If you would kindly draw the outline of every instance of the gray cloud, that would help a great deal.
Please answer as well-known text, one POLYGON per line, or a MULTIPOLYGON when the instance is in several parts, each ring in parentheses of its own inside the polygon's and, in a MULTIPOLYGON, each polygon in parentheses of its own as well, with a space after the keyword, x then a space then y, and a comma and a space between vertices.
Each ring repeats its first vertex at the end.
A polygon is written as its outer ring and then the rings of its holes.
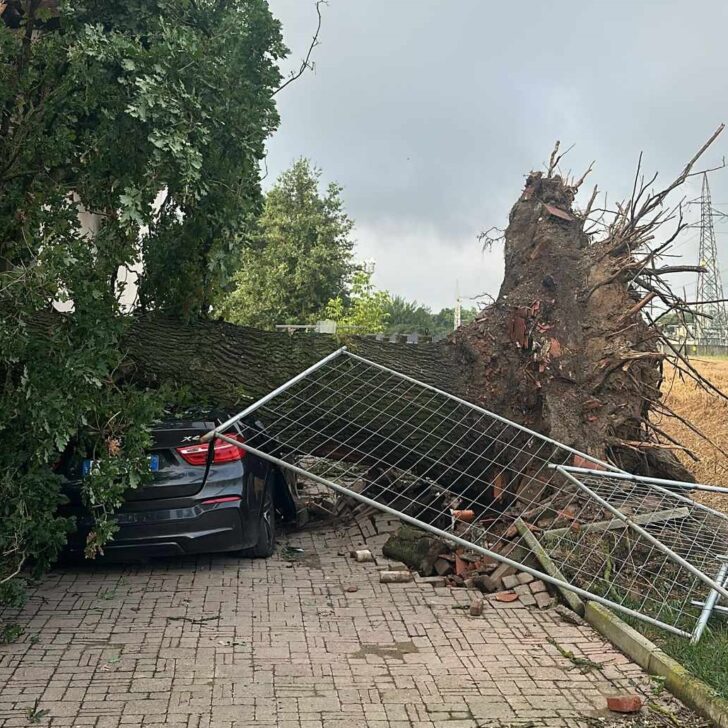
MULTIPOLYGON (((728 5, 718 1, 634 1, 494 4, 480 0, 332 0, 325 9, 321 45, 315 50, 316 72, 299 80, 280 95, 281 127, 269 144, 270 179, 303 154, 323 168, 325 177, 342 183, 348 211, 356 219, 360 256, 377 258, 377 284, 438 307, 452 305, 457 278, 464 293, 497 292, 502 266, 498 252, 483 257, 476 239, 477 232, 494 224, 503 225, 528 171, 544 163, 556 138, 574 146, 563 166, 579 174, 595 159, 593 179, 614 200, 627 195, 639 150, 645 150, 645 168, 668 177, 675 174, 726 114, 728 63, 724 37, 728 5)), ((269 0, 293 52, 287 68, 304 54, 315 20, 312 0, 269 0)), ((715 202, 728 204, 728 171, 711 177, 715 202)), ((695 258, 697 246, 689 230, 679 251, 695 258)), ((728 134, 705 161, 715 164, 728 148, 728 134)), ((728 239, 718 226, 724 268, 728 268, 728 239)))

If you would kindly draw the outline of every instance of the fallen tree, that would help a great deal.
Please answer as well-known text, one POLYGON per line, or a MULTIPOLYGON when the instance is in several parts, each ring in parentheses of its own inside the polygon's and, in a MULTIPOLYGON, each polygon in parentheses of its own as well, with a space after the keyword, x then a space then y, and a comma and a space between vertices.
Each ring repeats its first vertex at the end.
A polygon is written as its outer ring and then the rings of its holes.
MULTIPOLYGON (((665 338, 658 324, 646 314, 647 304, 657 299, 665 312, 688 313, 689 305, 672 292, 666 277, 675 271, 700 270, 691 266, 657 266, 684 227, 680 207, 667 207, 666 198, 690 177, 699 158, 722 131, 722 124, 674 181, 658 192, 648 191, 655 178, 645 181, 638 166, 631 198, 611 211, 594 209, 596 187, 583 211, 576 209, 573 202, 585 176, 573 182, 557 174, 558 144, 546 173, 532 173, 512 210, 504 236, 505 276, 497 299, 473 321, 442 342, 412 346, 379 342, 360 336, 343 341, 354 351, 455 394, 599 458, 605 458, 632 472, 689 481, 693 478, 674 453, 684 449, 659 427, 654 416, 671 415, 660 395, 665 360, 707 388, 712 387, 665 338)), ((189 387, 222 406, 240 408, 258 398, 342 344, 333 337, 292 335, 258 331, 217 321, 199 321, 185 326, 170 318, 148 315, 136 318, 126 339, 127 352, 126 375, 149 384, 172 382, 189 387)))

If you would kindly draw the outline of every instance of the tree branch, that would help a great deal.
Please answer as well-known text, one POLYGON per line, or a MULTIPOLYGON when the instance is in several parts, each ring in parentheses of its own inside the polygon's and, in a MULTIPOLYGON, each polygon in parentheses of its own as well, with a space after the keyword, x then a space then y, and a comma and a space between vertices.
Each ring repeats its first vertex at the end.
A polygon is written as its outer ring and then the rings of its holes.
POLYGON ((272 96, 276 95, 285 88, 302 76, 308 70, 314 70, 315 65, 311 60, 311 58, 314 48, 319 45, 319 37, 322 25, 322 20, 321 5, 327 4, 327 0, 317 0, 315 4, 315 8, 317 15, 317 26, 306 55, 297 71, 292 72, 288 79, 273 92, 272 96))

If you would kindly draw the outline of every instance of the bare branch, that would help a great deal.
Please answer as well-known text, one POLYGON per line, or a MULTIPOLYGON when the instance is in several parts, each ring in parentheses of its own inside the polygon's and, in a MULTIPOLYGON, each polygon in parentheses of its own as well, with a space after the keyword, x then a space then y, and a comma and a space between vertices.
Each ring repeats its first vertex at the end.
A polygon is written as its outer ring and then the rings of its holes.
POLYGON ((687 272, 704 273, 706 270, 704 266, 683 265, 681 266, 664 266, 660 268, 646 268, 641 271, 640 275, 645 275, 659 277, 665 275, 676 273, 683 273, 687 272))
MULTIPOLYGON (((676 368, 685 373, 692 379, 698 383, 705 389, 711 391, 721 398, 728 401, 728 395, 714 385, 700 373, 674 345, 664 334, 661 341, 672 351, 676 359, 673 364, 676 368), (682 365, 678 364, 679 361, 682 365)), ((647 314, 647 318, 654 327, 655 321, 647 314)))
POLYGON ((551 177, 556 170, 560 162, 569 151, 574 148, 574 144, 567 148, 562 154, 557 154, 560 147, 560 141, 557 140, 550 156, 549 164, 547 172, 547 177, 551 177))
POLYGON ((478 234, 477 238, 482 246, 482 252, 485 252, 489 250, 495 245, 505 240, 505 231, 493 225, 492 227, 485 231, 478 234))
POLYGON ((313 51, 319 44, 319 37, 322 25, 322 19, 321 6, 327 4, 327 0, 317 0, 315 4, 315 8, 317 16, 317 26, 306 55, 302 61, 298 70, 291 73, 286 81, 277 88, 271 95, 274 96, 303 75, 308 70, 314 71, 315 65, 311 58, 313 51))
POLYGON ((645 202, 637 215, 638 219, 648 214, 661 205, 665 198, 676 188, 683 184, 691 175, 693 167, 704 153, 713 143, 725 128, 725 124, 721 123, 708 140, 703 145, 687 164, 679 176, 668 186, 658 193, 648 198, 645 202))
POLYGON ((598 187, 595 185, 592 193, 583 214, 584 222, 585 226, 591 212, 594 202, 598 193, 598 187))
MULTIPOLYGON (((581 186, 584 182, 586 178, 590 173, 593 169, 595 162, 596 161, 592 161, 587 169, 579 179, 571 186, 573 190, 577 191, 581 186)), ((594 196, 596 193, 596 187, 595 189, 594 196)))
POLYGON ((547 170, 547 177, 551 177, 552 174, 558 162, 557 157, 558 151, 560 146, 560 142, 561 141, 557 140, 551 153, 547 170))

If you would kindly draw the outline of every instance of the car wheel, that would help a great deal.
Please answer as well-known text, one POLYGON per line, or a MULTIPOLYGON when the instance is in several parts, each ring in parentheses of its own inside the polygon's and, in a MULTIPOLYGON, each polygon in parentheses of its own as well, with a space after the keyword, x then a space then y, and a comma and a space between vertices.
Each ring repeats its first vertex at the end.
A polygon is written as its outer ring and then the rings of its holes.
POLYGON ((271 556, 275 549, 275 508, 273 494, 271 484, 267 483, 265 491, 261 511, 258 523, 258 539, 256 545, 251 548, 244 550, 244 555, 256 558, 265 558, 271 556))

